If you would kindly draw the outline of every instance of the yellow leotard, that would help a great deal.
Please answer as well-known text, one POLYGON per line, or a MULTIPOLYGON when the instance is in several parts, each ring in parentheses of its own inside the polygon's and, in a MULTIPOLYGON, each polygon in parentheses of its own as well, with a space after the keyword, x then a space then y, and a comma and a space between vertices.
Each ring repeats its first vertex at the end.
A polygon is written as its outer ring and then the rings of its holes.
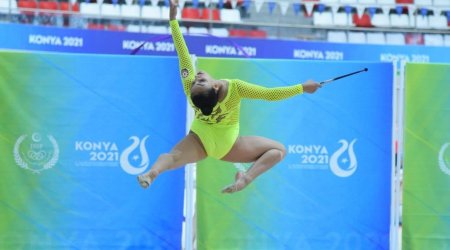
POLYGON ((195 74, 190 55, 177 21, 171 19, 170 24, 173 39, 179 59, 180 74, 183 84, 184 92, 188 98, 189 103, 193 108, 195 112, 195 117, 191 127, 191 131, 198 135, 208 155, 217 159, 220 159, 230 151, 239 134, 239 117, 241 98, 261 99, 272 101, 285 99, 303 93, 303 85, 299 84, 283 87, 269 88, 253 84, 237 79, 225 79, 228 83, 228 92, 224 99, 215 106, 210 116, 204 116, 200 110, 192 102, 190 96, 190 90, 195 78, 195 74))

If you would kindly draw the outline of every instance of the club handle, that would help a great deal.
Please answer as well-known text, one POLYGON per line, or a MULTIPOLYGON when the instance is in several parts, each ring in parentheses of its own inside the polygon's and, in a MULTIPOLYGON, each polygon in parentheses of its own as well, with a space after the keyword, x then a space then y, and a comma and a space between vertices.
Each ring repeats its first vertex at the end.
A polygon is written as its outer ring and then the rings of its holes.
POLYGON ((340 76, 330 79, 320 82, 319 84, 323 85, 336 80, 343 78, 359 73, 364 72, 369 70, 366 68, 364 68, 364 69, 357 71, 347 74, 340 76))

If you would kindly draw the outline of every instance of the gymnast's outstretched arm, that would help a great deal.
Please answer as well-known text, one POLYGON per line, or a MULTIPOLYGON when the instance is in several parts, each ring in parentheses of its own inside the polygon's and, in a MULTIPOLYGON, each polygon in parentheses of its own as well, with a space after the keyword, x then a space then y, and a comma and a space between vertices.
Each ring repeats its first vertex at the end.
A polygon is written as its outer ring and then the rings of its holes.
POLYGON ((193 82, 195 78, 195 74, 193 64, 187 47, 183 36, 180 30, 178 22, 176 19, 177 9, 178 2, 174 0, 171 0, 170 11, 170 25, 173 41, 178 55, 179 61, 180 74, 183 84, 183 88, 186 95, 190 97, 190 91, 193 82))
POLYGON ((246 82, 241 80, 237 80, 237 89, 239 94, 241 98, 262 99, 264 100, 273 101, 285 99, 305 92, 309 93, 313 93, 322 86, 318 83, 311 80, 304 83, 290 86, 278 87, 270 88, 246 82))

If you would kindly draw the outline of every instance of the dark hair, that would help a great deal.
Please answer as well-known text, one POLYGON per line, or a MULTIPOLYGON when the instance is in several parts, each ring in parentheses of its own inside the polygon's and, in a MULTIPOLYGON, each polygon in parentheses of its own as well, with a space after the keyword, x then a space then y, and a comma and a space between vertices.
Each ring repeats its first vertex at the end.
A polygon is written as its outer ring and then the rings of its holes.
POLYGON ((191 94, 191 99, 194 105, 200 109, 203 115, 207 116, 211 114, 215 105, 217 104, 218 100, 218 92, 217 94, 214 88, 210 88, 209 90, 201 93, 191 94))

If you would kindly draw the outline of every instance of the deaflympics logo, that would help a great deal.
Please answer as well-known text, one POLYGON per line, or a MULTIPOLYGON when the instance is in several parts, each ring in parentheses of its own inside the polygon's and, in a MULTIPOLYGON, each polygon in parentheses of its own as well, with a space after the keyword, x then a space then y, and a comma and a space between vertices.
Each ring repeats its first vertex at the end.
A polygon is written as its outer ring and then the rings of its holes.
POLYGON ((56 140, 53 136, 49 135, 43 137, 38 133, 33 133, 30 139, 28 135, 22 135, 18 138, 16 142, 13 150, 15 162, 22 168, 27 169, 35 173, 39 173, 44 170, 52 168, 57 162, 59 158, 59 148, 58 144, 56 140))
MULTIPOLYGON (((355 139, 349 144, 347 140, 341 140, 338 142, 342 144, 340 148, 334 153, 333 154, 330 159, 330 167, 333 173, 339 177, 348 177, 350 176, 356 171, 357 167, 357 160, 354 151, 353 147, 356 141, 356 139, 355 139), (342 168, 339 163, 339 159, 345 151, 348 151, 348 153, 350 160, 349 166, 345 169, 342 168)), ((347 164, 349 160, 349 159, 345 157, 341 161, 341 163, 347 164)))
POLYGON ((137 175, 143 173, 147 168, 149 164, 149 159, 147 151, 145 145, 147 138, 148 140, 148 135, 141 140, 136 136, 131 136, 129 139, 133 141, 132 144, 123 151, 120 156, 120 164, 123 170, 129 174, 133 175, 137 175), (132 162, 136 162, 141 159, 139 166, 134 166, 134 164, 130 163, 130 156, 137 148, 138 146, 140 151, 140 157, 138 154, 134 154, 131 158, 132 162))
POLYGON ((439 166, 440 168, 445 174, 450 175, 450 170, 448 166, 447 165, 448 161, 446 160, 445 153, 447 148, 449 147, 450 143, 444 143, 439 152, 438 159, 439 166))

